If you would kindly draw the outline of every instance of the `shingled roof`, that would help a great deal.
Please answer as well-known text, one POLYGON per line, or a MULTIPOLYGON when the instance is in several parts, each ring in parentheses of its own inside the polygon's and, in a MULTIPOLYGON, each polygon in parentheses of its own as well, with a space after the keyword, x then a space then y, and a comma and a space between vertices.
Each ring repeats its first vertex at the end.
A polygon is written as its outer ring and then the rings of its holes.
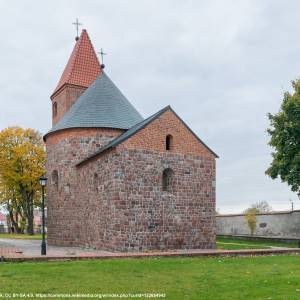
POLYGON ((84 28, 79 39, 76 43, 73 50, 68 62, 58 83, 51 97, 53 97, 63 86, 67 84, 79 86, 87 88, 102 72, 98 59, 93 46, 86 30, 84 28))
POLYGON ((115 147, 132 136, 134 135, 153 121, 159 117, 165 112, 168 110, 172 111, 179 119, 190 132, 195 136, 198 141, 202 144, 218 159, 218 155, 207 146, 190 128, 176 113, 171 107, 170 105, 169 105, 159 111, 146 119, 136 124, 132 127, 119 136, 114 139, 110 142, 91 155, 79 162, 76 166, 79 166, 83 164, 93 158, 97 156, 110 149, 115 147))
POLYGON ((142 116, 138 112, 105 73, 103 72, 77 100, 59 121, 46 135, 56 131, 71 128, 107 128, 128 129, 143 120, 142 116))

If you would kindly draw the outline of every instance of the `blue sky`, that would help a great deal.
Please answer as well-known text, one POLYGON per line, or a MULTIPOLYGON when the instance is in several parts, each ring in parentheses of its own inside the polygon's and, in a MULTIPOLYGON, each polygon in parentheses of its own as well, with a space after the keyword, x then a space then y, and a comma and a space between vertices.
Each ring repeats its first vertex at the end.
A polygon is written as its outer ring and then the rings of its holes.
POLYGON ((217 209, 225 213, 242 211, 254 202, 267 201, 275 210, 285 210, 290 208, 289 198, 293 200, 296 208, 300 208, 300 202, 284 183, 270 179, 263 174, 271 160, 266 129, 268 125, 267 112, 275 113, 279 110, 283 92, 290 89, 290 81, 300 76, 300 51, 299 26, 300 13, 296 1, 229 1, 160 1, 156 0, 68 1, 34 1, 0 0, 1 39, 0 58, 0 84, 1 92, 0 129, 14 125, 36 128, 44 133, 51 127, 50 96, 57 83, 74 45, 75 29, 72 23, 77 16, 88 31, 97 52, 102 48, 109 54, 105 56, 106 72, 134 105, 145 117, 170 104, 183 119, 220 157, 217 162, 217 209))

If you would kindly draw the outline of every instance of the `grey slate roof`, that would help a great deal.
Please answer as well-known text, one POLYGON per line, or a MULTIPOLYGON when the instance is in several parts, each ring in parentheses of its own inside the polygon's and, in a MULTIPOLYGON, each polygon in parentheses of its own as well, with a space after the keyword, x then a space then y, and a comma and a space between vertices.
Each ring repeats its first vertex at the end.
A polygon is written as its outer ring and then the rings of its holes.
POLYGON ((151 116, 144 120, 138 123, 113 140, 103 147, 94 153, 78 163, 77 166, 79 166, 94 157, 102 153, 111 148, 115 147, 132 136, 145 127, 154 120, 164 113, 165 111, 170 110, 178 117, 187 128, 199 141, 201 143, 218 159, 218 155, 214 152, 195 134, 189 127, 175 112, 171 107, 172 106, 167 106, 151 116))
POLYGON ((101 127, 108 128, 129 129, 134 125, 142 121, 142 117, 138 112, 109 78, 104 72, 103 74, 98 77, 84 93, 80 96, 70 109, 46 135, 53 132, 69 128, 97 128, 101 127))

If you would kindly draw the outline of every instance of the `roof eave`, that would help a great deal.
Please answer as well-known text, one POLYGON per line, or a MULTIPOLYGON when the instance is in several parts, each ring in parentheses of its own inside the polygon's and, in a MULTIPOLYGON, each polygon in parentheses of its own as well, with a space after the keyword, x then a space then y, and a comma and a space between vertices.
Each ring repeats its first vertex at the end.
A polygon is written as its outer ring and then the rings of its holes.
POLYGON ((59 94, 63 89, 63 88, 67 86, 72 87, 86 89, 89 87, 87 86, 72 84, 67 82, 63 84, 63 85, 53 92, 53 93, 50 97, 51 100, 53 100, 53 98, 59 94))
MULTIPOLYGON (((164 108, 148 123, 146 123, 131 134, 127 136, 125 140, 119 139, 121 140, 116 143, 112 143, 115 141, 113 140, 101 149, 99 150, 95 153, 91 155, 79 162, 76 166, 77 167, 81 166, 92 159, 98 156, 99 155, 101 155, 108 150, 112 148, 114 148, 137 133, 155 120, 168 110, 171 110, 175 115, 184 125, 197 139, 200 143, 204 145, 207 150, 212 154, 213 154, 215 158, 219 158, 219 156, 204 143, 191 129, 177 114, 171 107, 170 105, 169 105, 164 108)), ((152 116, 148 117, 151 118, 151 117, 152 116)), ((134 125, 135 126, 138 124, 134 125)))
MULTIPOLYGON (((101 149, 95 153, 86 158, 78 163, 76 166, 80 166, 86 162, 87 162, 97 156, 102 154, 109 149, 114 148, 124 141, 124 140, 121 140, 113 145, 114 146, 108 146, 113 143, 114 140, 113 140, 101 149)), ((142 126, 136 131, 135 131, 131 134, 125 139, 126 140, 141 130, 146 127, 149 123, 144 123, 146 124, 142 126)), ((168 106, 161 110, 161 111, 150 123, 157 118, 163 113, 170 108, 172 107, 168 106)), ((137 124, 133 125, 136 126, 137 124)), ((151 117, 150 115, 149 119, 151 117)), ((129 127, 128 131, 130 129, 129 127)), ((117 136, 116 140, 118 138, 117 136)), ((142 122, 145 120, 141 121, 142 122)))
POLYGON ((77 126, 79 127, 71 127, 59 129, 54 131, 50 131, 46 133, 43 137, 44 142, 46 142, 47 137, 53 134, 55 134, 59 132, 75 129, 99 129, 103 128, 108 129, 125 130, 123 131, 129 130, 125 128, 107 127, 103 126, 99 127, 95 127, 91 126, 83 127, 77 126))

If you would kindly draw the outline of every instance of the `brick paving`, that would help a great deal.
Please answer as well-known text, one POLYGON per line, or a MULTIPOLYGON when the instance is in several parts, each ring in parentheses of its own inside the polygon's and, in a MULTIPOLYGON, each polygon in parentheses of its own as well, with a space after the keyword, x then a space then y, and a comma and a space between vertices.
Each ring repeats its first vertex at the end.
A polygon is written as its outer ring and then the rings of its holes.
POLYGON ((204 256, 208 257, 229 256, 245 256, 268 255, 291 254, 300 254, 300 248, 287 248, 265 249, 255 249, 247 250, 249 249, 237 250, 207 250, 199 249, 189 250, 167 251, 132 252, 112 252, 76 247, 58 247, 48 246, 47 256, 40 256, 40 245, 41 241, 33 240, 22 240, 0 239, 0 257, 4 257, 4 261, 42 261, 65 260, 99 259, 122 258, 172 257, 191 257, 204 256))

